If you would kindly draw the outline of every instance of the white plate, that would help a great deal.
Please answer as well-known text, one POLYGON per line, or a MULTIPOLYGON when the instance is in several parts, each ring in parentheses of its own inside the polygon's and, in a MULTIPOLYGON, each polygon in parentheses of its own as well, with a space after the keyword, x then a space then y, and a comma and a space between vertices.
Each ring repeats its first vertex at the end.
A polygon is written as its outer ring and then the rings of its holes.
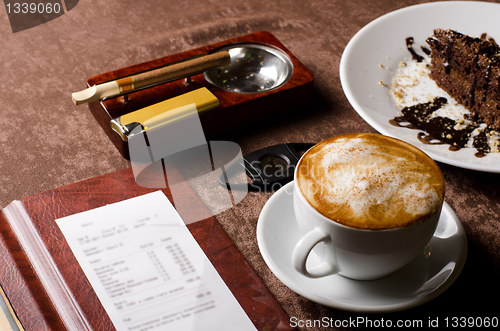
MULTIPOLYGON (((422 254, 405 267, 382 279, 370 281, 358 281, 336 275, 315 279, 310 279, 297 272, 292 266, 291 257, 293 248, 300 238, 300 234, 293 211, 293 182, 286 185, 274 194, 265 205, 260 215, 257 226, 257 239, 260 251, 265 261, 273 273, 286 285, 297 293, 315 302, 338 309, 357 312, 391 312, 407 309, 423 304, 443 293, 457 278, 465 263, 467 252, 467 239, 462 226, 453 210, 445 203, 435 234, 422 254)), ((314 255, 310 255, 310 263, 320 263, 314 255)))
POLYGON ((495 3, 475 2, 458 2, 437 2, 412 6, 389 13, 373 21, 360 30, 350 41, 343 52, 340 64, 340 79, 346 97, 361 117, 380 133, 407 141, 423 150, 435 160, 459 167, 482 171, 500 173, 500 153, 491 153, 483 158, 474 157, 475 149, 465 148, 457 152, 449 151, 448 145, 425 145, 418 140, 417 135, 419 131, 396 127, 388 121, 398 115, 399 110, 389 96, 388 89, 378 84, 378 82, 391 83, 393 78, 392 72, 396 75, 400 61, 412 58, 406 48, 405 39, 410 36, 415 38, 415 50, 420 51, 419 45, 426 45, 425 40, 432 35, 435 28, 452 29, 478 38, 483 32, 500 42, 500 5, 495 3))

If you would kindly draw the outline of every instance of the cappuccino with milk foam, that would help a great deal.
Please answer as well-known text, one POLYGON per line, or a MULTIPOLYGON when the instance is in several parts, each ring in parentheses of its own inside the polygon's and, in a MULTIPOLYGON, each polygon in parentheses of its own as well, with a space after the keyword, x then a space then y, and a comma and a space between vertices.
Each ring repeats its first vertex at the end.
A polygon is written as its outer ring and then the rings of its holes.
POLYGON ((400 140, 377 134, 349 134, 328 139, 318 144, 305 153, 301 159, 296 174, 296 180, 299 188, 306 200, 320 213, 329 219, 345 226, 360 229, 379 230, 403 227, 426 219, 440 208, 444 198, 444 181, 439 168, 433 160, 417 148, 400 140))

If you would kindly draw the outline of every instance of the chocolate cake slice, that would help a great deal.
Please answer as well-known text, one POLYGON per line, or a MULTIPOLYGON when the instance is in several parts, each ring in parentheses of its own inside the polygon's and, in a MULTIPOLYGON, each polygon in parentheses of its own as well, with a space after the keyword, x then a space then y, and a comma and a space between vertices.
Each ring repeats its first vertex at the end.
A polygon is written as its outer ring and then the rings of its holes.
POLYGON ((435 29, 433 36, 427 39, 431 52, 431 63, 430 76, 437 84, 471 112, 471 119, 482 121, 495 130, 500 131, 500 49, 494 40, 488 38, 484 35, 480 38, 471 37, 452 30, 435 29))

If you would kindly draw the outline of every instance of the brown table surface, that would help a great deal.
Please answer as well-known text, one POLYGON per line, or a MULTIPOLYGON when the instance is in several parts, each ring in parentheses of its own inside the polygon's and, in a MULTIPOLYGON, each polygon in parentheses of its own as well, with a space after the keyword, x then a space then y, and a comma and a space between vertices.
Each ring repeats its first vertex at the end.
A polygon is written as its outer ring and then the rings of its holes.
MULTIPOLYGON (((411 0, 295 1, 247 1, 225 0, 167 2, 159 0, 126 1, 120 0, 81 0, 72 10, 51 22, 14 34, 4 11, 0 20, 0 207, 4 207, 13 200, 18 199, 81 180, 129 167, 129 162, 121 157, 90 113, 86 105, 74 106, 71 100, 71 93, 83 89, 88 78, 101 73, 258 31, 270 31, 315 75, 315 96, 311 105, 284 119, 267 121, 260 127, 255 127, 224 137, 239 144, 244 154, 270 145, 287 142, 316 142, 335 135, 352 132, 375 132, 352 108, 343 93, 339 78, 339 62, 345 46, 358 30, 374 19, 393 10, 424 2, 411 0)), ((446 317, 500 317, 494 300, 500 295, 500 174, 471 171, 440 163, 446 182, 446 201, 456 213, 463 224, 468 238, 468 258, 461 276, 445 293, 425 305, 398 313, 368 315, 341 311, 322 306, 296 294, 276 278, 264 262, 258 248, 255 233, 258 215, 272 193, 251 193, 235 207, 219 215, 217 219, 290 316, 302 320, 315 320, 325 317, 344 320, 360 316, 393 321, 419 319, 425 321, 439 317, 443 324, 446 317)))

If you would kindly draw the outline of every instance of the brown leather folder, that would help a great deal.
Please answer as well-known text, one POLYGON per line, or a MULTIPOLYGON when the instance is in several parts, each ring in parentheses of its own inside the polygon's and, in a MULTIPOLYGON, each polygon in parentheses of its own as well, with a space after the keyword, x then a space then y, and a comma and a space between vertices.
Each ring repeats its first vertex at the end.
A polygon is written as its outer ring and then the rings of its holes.
MULTIPOLYGON (((145 194, 157 190, 138 186, 135 182, 131 168, 97 177, 15 201, 0 212, 0 279, 1 285, 24 329, 36 331, 49 330, 71 330, 76 328, 66 321, 72 318, 63 314, 83 316, 87 330, 115 330, 113 325, 67 243, 55 220, 59 218, 145 194), (13 229, 22 220, 33 229, 32 234, 42 249, 35 250, 35 254, 41 254, 53 262, 53 268, 59 276, 61 288, 67 292, 60 294, 73 298, 74 305, 65 305, 62 312, 44 284, 43 279, 32 262, 34 248, 25 249, 31 240, 19 237, 13 229)), ((213 216, 195 223, 188 224, 188 228, 227 285, 258 330, 291 330, 289 318, 275 299, 213 216)), ((186 199, 192 199, 190 187, 186 184, 186 199)), ((172 202, 171 193, 167 186, 163 191, 172 202)), ((162 182, 165 178, 151 178, 162 182)), ((41 268, 51 268, 42 264, 41 268)))

